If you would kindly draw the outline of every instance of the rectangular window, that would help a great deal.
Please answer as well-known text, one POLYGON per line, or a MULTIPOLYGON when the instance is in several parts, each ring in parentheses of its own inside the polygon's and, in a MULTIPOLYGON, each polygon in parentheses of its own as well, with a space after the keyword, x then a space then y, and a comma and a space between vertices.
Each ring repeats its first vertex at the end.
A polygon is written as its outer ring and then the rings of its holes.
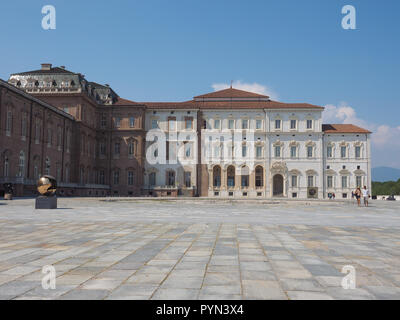
POLYGON ((295 146, 291 146, 291 158, 295 158, 297 155, 297 147, 295 146))
POLYGON ((281 146, 275 146, 275 157, 281 157, 281 146))
POLYGON ((362 176, 356 176, 356 187, 361 187, 362 185, 362 176))
POLYGON ((132 171, 128 171, 128 185, 133 185, 134 183, 134 172, 132 171))
POLYGON ((6 128, 6 135, 9 136, 11 135, 12 128, 13 116, 12 111, 10 110, 8 111, 7 111, 6 128))
POLYGON ((35 126, 35 143, 38 144, 40 140, 41 136, 41 123, 39 119, 37 119, 35 126))
POLYGON ((52 144, 52 130, 49 128, 48 127, 47 134, 47 142, 48 146, 51 146, 52 144))
POLYGON ((246 157, 247 155, 247 146, 246 145, 242 145, 242 157, 246 157))
POLYGON ((167 176, 167 185, 170 186, 175 186, 175 172, 173 171, 168 171, 167 176))
POLYGON ((151 174, 150 172, 149 179, 149 185, 151 186, 155 186, 156 184, 156 174, 157 173, 153 172, 151 174))
POLYGON ((220 120, 219 119, 215 119, 214 122, 214 129, 220 129, 220 120))
POLYGON ((121 126, 121 118, 117 117, 115 119, 115 127, 118 128, 121 126))
POLYGON ((261 158, 262 156, 262 148, 261 146, 257 146, 256 149, 256 156, 257 158, 261 158))
POLYGON ((248 129, 248 120, 246 119, 242 119, 242 129, 248 129))
POLYGON ((313 148, 312 146, 308 146, 307 149, 307 157, 309 158, 313 157, 313 148))
POLYGON ((360 158, 361 156, 361 148, 360 146, 356 146, 355 149, 355 156, 356 158, 360 158))
POLYGON ((341 181, 342 179, 342 188, 347 188, 347 180, 348 182, 347 176, 342 176, 341 181))
POLYGON ((24 138, 26 138, 27 134, 27 113, 25 112, 23 112, 22 117, 21 132, 21 136, 24 138))
POLYGON ((297 187, 297 180, 298 180, 296 175, 292 175, 294 176, 291 176, 291 186, 293 187, 297 187))
POLYGON ((191 186, 191 172, 186 172, 184 173, 185 185, 188 188, 192 187, 191 186))
POLYGON ((307 179, 307 186, 309 187, 313 187, 314 185, 314 176, 308 176, 307 179))
POLYGON ((277 119, 276 121, 275 119, 275 129, 280 129, 281 127, 281 120, 277 119))
POLYGON ((119 155, 120 153, 120 144, 118 141, 116 144, 115 142, 114 149, 114 154, 119 155))
POLYGON ((114 185, 118 185, 119 183, 119 171, 114 171, 113 179, 114 185))
POLYGON ((128 146, 128 154, 129 156, 133 156, 134 152, 134 143, 131 141, 129 141, 128 146))
POLYGON ((345 158, 346 156, 346 146, 342 146, 341 149, 341 158, 345 158))
POLYGON ((313 123, 313 121, 311 120, 307 120, 307 121, 306 125, 307 129, 312 129, 313 123))
POLYGON ((186 143, 184 144, 185 150, 185 156, 186 158, 190 158, 191 156, 191 145, 190 143, 186 143))
POLYGON ((99 173, 99 183, 101 184, 105 184, 105 174, 104 170, 100 170, 99 173))
POLYGON ((187 130, 191 130, 193 127, 193 118, 190 117, 188 118, 189 117, 185 118, 185 129, 187 130))
POLYGON ((234 129, 234 120, 233 119, 229 119, 228 122, 228 129, 234 129))
POLYGON ((169 125, 168 124, 169 131, 174 131, 176 127, 176 118, 172 117, 168 118, 168 123, 169 125))
POLYGON ((244 187, 248 187, 249 185, 249 175, 242 175, 241 178, 241 186, 244 187))
POLYGON ((327 156, 328 158, 332 158, 332 146, 328 146, 327 149, 327 156))
POLYGON ((135 125, 135 119, 132 115, 132 117, 130 117, 129 122, 130 127, 133 128, 135 125))
POLYGON ((100 142, 100 148, 99 146, 100 155, 102 155, 102 156, 106 154, 105 150, 106 151, 105 143, 104 142, 100 142))
POLYGON ((176 161, 176 142, 172 141, 171 142, 167 141, 166 144, 167 160, 176 161))
POLYGON ((290 129, 296 129, 297 125, 297 121, 295 120, 290 120, 290 129))
POLYGON ((60 147, 61 147, 62 143, 62 128, 60 127, 58 127, 57 143, 57 146, 60 147))
POLYGON ((106 115, 104 114, 101 115, 101 120, 100 124, 102 128, 106 127, 106 115))
POLYGON ((154 119, 152 119, 151 126, 152 129, 157 129, 158 127, 158 120, 154 119))
POLYGON ((256 129, 258 130, 262 129, 262 120, 260 119, 256 119, 256 129))
POLYGON ((333 176, 327 176, 327 186, 328 188, 332 188, 333 186, 333 176))

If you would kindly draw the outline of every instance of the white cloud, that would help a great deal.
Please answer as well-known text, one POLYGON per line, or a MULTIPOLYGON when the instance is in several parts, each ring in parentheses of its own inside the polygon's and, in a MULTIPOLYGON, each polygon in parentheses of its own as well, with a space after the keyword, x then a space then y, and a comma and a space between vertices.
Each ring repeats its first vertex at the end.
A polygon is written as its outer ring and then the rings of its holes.
MULTIPOLYGON (((237 89, 256 93, 269 96, 271 100, 276 100, 278 99, 278 95, 270 88, 264 85, 263 85, 256 83, 248 83, 242 82, 239 80, 235 81, 233 81, 232 86, 237 89)), ((213 85, 212 83, 212 88, 216 91, 226 89, 230 87, 230 84, 224 83, 214 83, 213 85)))
POLYGON ((330 105, 326 105, 322 116, 324 123, 335 123, 352 124, 363 127, 369 130, 369 125, 363 120, 357 117, 356 112, 353 108, 347 105, 347 104, 343 102, 338 105, 340 106, 330 105))
POLYGON ((337 106, 329 104, 325 106, 325 109, 322 116, 323 120, 323 123, 334 123, 353 124, 372 131, 371 139, 372 157, 373 167, 380 166, 390 166, 400 168, 400 126, 394 127, 384 124, 379 124, 368 122, 358 117, 355 109, 343 102, 337 106))

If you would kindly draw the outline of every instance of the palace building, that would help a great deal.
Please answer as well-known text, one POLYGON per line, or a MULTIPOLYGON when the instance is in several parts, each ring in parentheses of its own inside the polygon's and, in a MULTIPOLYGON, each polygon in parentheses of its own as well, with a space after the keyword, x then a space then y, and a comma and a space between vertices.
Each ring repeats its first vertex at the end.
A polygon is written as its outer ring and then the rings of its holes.
POLYGON ((69 71, 64 67, 54 67, 50 64, 42 64, 42 69, 12 74, 7 82, 0 79, 0 183, 12 182, 17 196, 35 195, 36 180, 43 174, 53 175, 58 181, 58 196, 192 196, 234 198, 326 198, 333 194, 338 198, 348 198, 357 186, 371 186, 370 143, 370 131, 350 124, 322 124, 323 107, 304 103, 285 103, 273 101, 267 96, 231 88, 197 96, 185 102, 135 102, 121 98, 110 86, 88 81, 82 74, 69 71))

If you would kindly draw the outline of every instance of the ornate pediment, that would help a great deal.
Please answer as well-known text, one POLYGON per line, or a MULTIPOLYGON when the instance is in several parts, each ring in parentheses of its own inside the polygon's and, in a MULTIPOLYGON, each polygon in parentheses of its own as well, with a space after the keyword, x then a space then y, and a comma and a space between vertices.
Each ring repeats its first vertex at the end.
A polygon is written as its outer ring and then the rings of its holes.
POLYGON ((358 169, 354 171, 354 175, 361 176, 365 176, 366 175, 364 171, 359 169, 358 169))
POLYGON ((293 169, 289 171, 290 175, 300 176, 301 174, 301 172, 300 171, 296 169, 293 169))
POLYGON ((275 174, 276 173, 283 173, 283 174, 287 172, 287 167, 285 162, 281 161, 277 161, 272 164, 270 169, 271 173, 275 174))
POLYGON ((328 169, 324 172, 328 175, 336 175, 336 172, 332 169, 328 169))

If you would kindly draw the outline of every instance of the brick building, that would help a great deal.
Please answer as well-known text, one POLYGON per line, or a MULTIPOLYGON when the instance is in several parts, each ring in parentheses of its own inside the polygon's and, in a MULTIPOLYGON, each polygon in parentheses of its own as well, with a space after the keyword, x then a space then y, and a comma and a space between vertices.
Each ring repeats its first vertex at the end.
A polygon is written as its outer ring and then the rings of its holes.
POLYGON ((111 87, 86 80, 85 75, 43 63, 40 70, 12 74, 7 82, 0 80, 0 182, 15 183, 17 196, 35 194, 35 182, 41 174, 47 173, 57 177, 59 195, 99 196, 109 195, 132 196, 175 196, 246 197, 324 198, 333 193, 339 198, 347 198, 356 186, 366 185, 370 187, 370 131, 351 125, 322 124, 322 107, 303 103, 285 103, 273 101, 266 96, 231 88, 199 96, 184 102, 135 102, 121 98, 111 87))

